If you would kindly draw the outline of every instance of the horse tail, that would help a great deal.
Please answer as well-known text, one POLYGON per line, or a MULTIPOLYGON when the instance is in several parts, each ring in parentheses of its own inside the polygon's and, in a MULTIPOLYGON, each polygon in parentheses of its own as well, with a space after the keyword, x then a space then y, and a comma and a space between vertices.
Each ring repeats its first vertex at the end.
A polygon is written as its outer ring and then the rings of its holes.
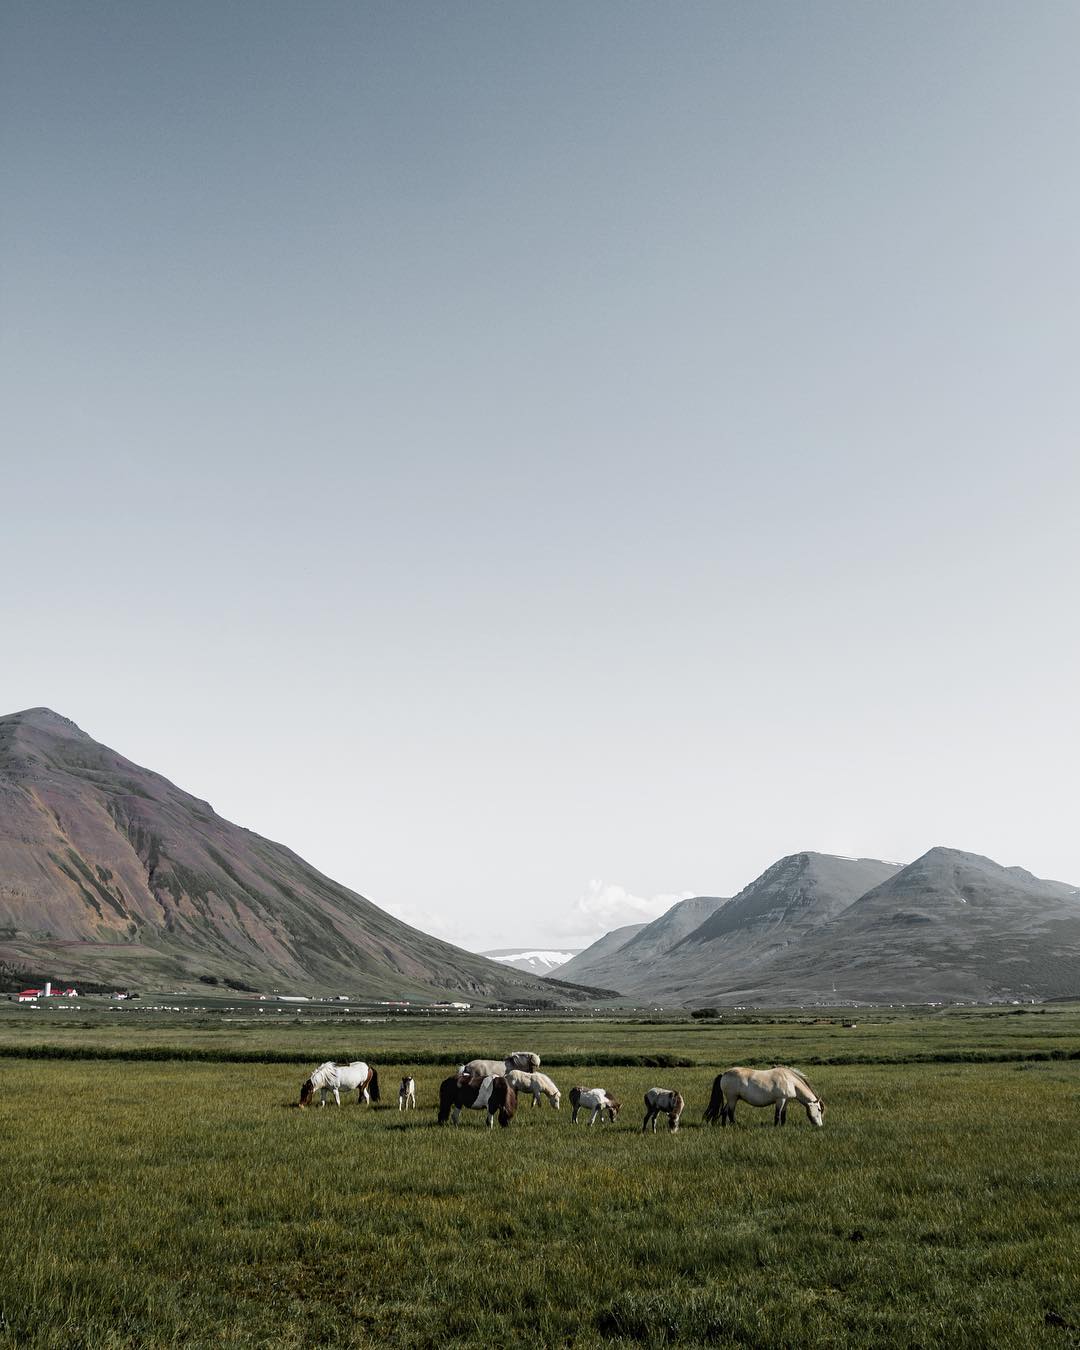
POLYGON ((381 1098, 379 1083, 378 1073, 376 1069, 372 1067, 370 1071, 370 1077, 367 1085, 370 1098, 373 1102, 378 1102, 381 1098))
POLYGON ((715 1123, 720 1117, 724 1107, 724 1095, 722 1085, 722 1075, 717 1075, 714 1079, 710 1101, 703 1114, 703 1119, 709 1124, 715 1123))
POLYGON ((509 1083, 504 1083, 504 1096, 498 1111, 498 1118, 500 1127, 509 1127, 516 1112, 517 1102, 516 1093, 509 1083))

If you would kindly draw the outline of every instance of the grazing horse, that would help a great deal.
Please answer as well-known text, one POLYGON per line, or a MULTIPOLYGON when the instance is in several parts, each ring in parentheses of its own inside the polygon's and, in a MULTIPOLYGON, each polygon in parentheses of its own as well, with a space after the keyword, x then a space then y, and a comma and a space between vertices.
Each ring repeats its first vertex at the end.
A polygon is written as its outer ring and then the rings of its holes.
POLYGON ((805 1107, 809 1119, 815 1127, 822 1127, 825 1104, 799 1072, 787 1066, 776 1066, 766 1070, 750 1070, 740 1067, 731 1068, 715 1078, 710 1102, 704 1113, 704 1119, 711 1124, 718 1119, 722 1125, 735 1124, 735 1106, 740 1098, 757 1107, 774 1104, 774 1126, 785 1124, 788 1101, 795 1100, 805 1107))
POLYGON ((399 1088, 399 1110, 415 1109, 416 1105, 415 1090, 415 1080, 411 1075, 402 1077, 399 1088))
POLYGON ((513 1070, 524 1072, 534 1072, 540 1068, 540 1057, 532 1052, 515 1052, 500 1060, 476 1058, 461 1066, 458 1071, 460 1075, 473 1076, 503 1076, 513 1070))
POLYGON ((362 1061, 343 1063, 329 1061, 319 1065, 302 1085, 299 1103, 301 1109, 306 1108, 316 1090, 320 1093, 320 1107, 326 1106, 327 1093, 332 1093, 337 1106, 341 1105, 340 1092, 358 1091, 357 1103, 380 1101, 380 1093, 377 1070, 362 1061))
POLYGON ((531 1094, 534 1107, 540 1106, 542 1097, 546 1096, 555 1110, 561 1109, 561 1093, 554 1082, 546 1075, 538 1072, 528 1073, 515 1069, 506 1073, 507 1080, 519 1096, 526 1093, 531 1094))
POLYGON ((610 1096, 604 1088, 587 1089, 576 1085, 570 1090, 569 1097, 572 1109, 571 1123, 576 1124, 579 1111, 584 1108, 593 1110, 588 1124, 591 1127, 599 1117, 601 1124, 605 1123, 604 1115, 605 1110, 613 1124, 621 1107, 621 1102, 610 1096))
POLYGON ((642 1129, 644 1134, 651 1120, 653 1134, 656 1132, 657 1117, 662 1113, 667 1114, 670 1132, 678 1131, 680 1118, 685 1106, 684 1098, 675 1090, 653 1087, 648 1090, 644 1097, 646 1112, 642 1129))
POLYGON ((487 1126, 492 1129, 497 1114, 500 1127, 509 1127, 516 1111, 517 1101, 514 1090, 503 1076, 470 1077, 461 1075, 453 1075, 443 1080, 440 1086, 440 1102, 438 1110, 438 1124, 444 1124, 449 1120, 457 1126, 462 1108, 487 1111, 487 1126))

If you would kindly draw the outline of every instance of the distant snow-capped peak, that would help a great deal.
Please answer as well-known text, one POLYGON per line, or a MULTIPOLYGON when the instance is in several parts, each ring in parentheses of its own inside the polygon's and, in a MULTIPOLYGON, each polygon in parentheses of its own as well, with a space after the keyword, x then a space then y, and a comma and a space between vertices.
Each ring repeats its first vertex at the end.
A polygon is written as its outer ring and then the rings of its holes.
POLYGON ((509 948, 479 953, 488 958, 535 975, 548 975, 566 963, 577 953, 573 950, 533 949, 518 949, 509 948))

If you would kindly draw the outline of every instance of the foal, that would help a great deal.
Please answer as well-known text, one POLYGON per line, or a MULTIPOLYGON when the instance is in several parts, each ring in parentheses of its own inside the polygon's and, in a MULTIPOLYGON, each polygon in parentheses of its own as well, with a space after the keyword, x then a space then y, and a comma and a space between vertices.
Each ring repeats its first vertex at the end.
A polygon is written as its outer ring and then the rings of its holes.
POLYGON ((602 1088, 587 1089, 576 1085, 570 1090, 569 1097, 572 1109, 571 1124, 577 1124, 579 1111, 592 1109, 592 1114, 588 1122, 591 1127, 599 1117, 601 1125, 605 1124, 605 1111, 613 1124, 622 1105, 618 1100, 612 1097, 602 1088))
POLYGON ((415 1080, 411 1075, 402 1077, 399 1088, 399 1111, 416 1108, 415 1089, 415 1080))
POLYGON ((656 1122, 659 1114, 667 1113, 670 1132, 676 1132, 679 1127, 679 1121, 685 1105, 683 1097, 677 1091, 653 1087, 643 1096, 646 1110, 642 1130, 644 1134, 651 1121, 653 1134, 656 1130, 656 1122))

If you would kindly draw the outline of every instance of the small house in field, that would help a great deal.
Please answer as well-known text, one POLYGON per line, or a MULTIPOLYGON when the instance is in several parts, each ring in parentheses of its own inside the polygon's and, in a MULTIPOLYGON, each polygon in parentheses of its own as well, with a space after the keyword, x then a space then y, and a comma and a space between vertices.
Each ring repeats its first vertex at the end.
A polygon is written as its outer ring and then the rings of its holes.
POLYGON ((27 989, 17 994, 17 1002, 29 1002, 35 1000, 41 996, 43 991, 38 989, 27 989))

